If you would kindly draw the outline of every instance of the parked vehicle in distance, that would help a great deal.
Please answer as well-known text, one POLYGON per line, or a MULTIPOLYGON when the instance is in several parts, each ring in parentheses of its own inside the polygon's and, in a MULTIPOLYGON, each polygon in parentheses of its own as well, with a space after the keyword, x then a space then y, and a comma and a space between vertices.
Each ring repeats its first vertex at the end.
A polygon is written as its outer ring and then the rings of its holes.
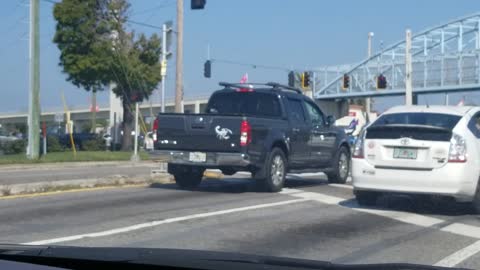
POLYGON ((194 187, 200 184, 205 169, 220 169, 225 175, 232 175, 239 171, 247 171, 252 173, 253 178, 261 182, 267 191, 275 192, 282 190, 287 172, 321 171, 326 173, 331 183, 344 183, 348 177, 350 165, 350 151, 345 132, 341 129, 333 125, 334 121, 333 117, 326 117, 314 101, 302 94, 300 90, 275 83, 259 84, 240 84, 220 83, 224 88, 213 93, 207 105, 206 112, 201 114, 188 114, 160 113, 154 123, 154 149, 152 155, 160 156, 168 162, 168 172, 174 175, 176 183, 181 187, 186 188, 194 187))
POLYGON ((461 202, 471 202, 480 211, 480 192, 478 185, 480 174, 480 108, 476 107, 430 106, 398 106, 387 111, 365 129, 359 137, 355 146, 352 158, 352 178, 355 196, 360 204, 368 205, 375 203, 377 197, 383 192, 406 194, 418 194, 439 195, 451 197, 461 202))

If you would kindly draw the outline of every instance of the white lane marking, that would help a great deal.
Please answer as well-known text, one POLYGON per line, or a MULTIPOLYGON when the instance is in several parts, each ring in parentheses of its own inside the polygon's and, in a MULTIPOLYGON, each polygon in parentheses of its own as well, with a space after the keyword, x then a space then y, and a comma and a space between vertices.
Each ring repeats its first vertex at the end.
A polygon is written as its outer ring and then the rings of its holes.
POLYGON ((279 194, 290 194, 303 192, 302 190, 289 188, 283 188, 282 191, 279 192, 279 194))
POLYGON ((412 213, 402 212, 386 210, 373 209, 361 208, 350 208, 357 211, 364 212, 381 216, 393 219, 399 221, 423 227, 429 227, 441 223, 446 221, 441 219, 421 215, 412 213))
POLYGON ((450 225, 442 228, 441 227, 441 231, 449 232, 466 236, 480 239, 480 227, 459 223, 454 223, 450 225))
POLYGON ((342 188, 353 190, 353 186, 352 185, 344 184, 329 184, 329 186, 337 187, 342 188))
POLYGON ((290 196, 292 196, 306 199, 313 200, 328 204, 338 204, 346 199, 337 197, 317 193, 313 192, 301 192, 303 193, 298 193, 290 194, 290 196))
POLYGON ((24 243, 22 244, 27 245, 45 245, 63 242, 78 240, 85 238, 91 238, 107 236, 124 233, 151 227, 172 223, 189 220, 209 217, 222 215, 246 211, 259 209, 304 202, 309 200, 303 199, 295 199, 291 200, 250 206, 230 209, 211 212, 190 215, 179 217, 171 218, 143 223, 138 224, 99 232, 82 234, 50 239, 43 240, 24 243))
POLYGON ((472 256, 476 254, 480 251, 480 241, 477 241, 472 244, 464 248, 459 250, 436 263, 435 266, 452 267, 453 267, 459 264, 472 256))
MULTIPOLYGON (((421 215, 412 213, 385 210, 365 208, 359 208, 357 203, 349 203, 341 206, 346 207, 352 210, 363 212, 385 217, 406 223, 420 226, 424 227, 428 227, 444 222, 444 220, 421 215)), ((301 193, 295 193, 289 194, 290 196, 313 200, 321 202, 327 204, 337 204, 337 205, 341 202, 346 201, 346 199, 338 197, 311 192, 305 192, 301 193)))

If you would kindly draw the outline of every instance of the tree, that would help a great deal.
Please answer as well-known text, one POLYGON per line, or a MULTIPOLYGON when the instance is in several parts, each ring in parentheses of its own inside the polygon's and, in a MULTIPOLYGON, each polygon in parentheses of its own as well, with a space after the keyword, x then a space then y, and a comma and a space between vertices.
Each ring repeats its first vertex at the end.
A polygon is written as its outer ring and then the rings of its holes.
POLYGON ((89 91, 100 91, 110 82, 116 83, 113 91, 122 101, 124 113, 123 120, 123 133, 122 150, 131 150, 132 141, 131 132, 133 128, 133 104, 148 99, 154 89, 161 80, 159 59, 161 50, 161 42, 156 34, 148 38, 142 34, 137 37, 134 32, 128 32, 125 27, 129 5, 126 0, 64 0, 54 6, 54 16, 57 22, 56 31, 54 40, 61 52, 60 59, 60 64, 68 75, 67 79, 78 87, 82 87, 89 91))

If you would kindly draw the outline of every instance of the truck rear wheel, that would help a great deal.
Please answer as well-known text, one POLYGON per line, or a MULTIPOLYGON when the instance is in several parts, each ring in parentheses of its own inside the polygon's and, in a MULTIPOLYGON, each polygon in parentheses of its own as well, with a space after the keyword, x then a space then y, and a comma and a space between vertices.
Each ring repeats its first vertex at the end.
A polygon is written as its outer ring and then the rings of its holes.
POLYGON ((178 186, 183 189, 190 189, 195 188, 199 186, 201 182, 203 177, 203 173, 195 172, 180 172, 174 174, 175 181, 178 186))
POLYGON ((284 152, 279 148, 273 148, 268 157, 265 164, 265 173, 266 177, 263 181, 264 187, 266 191, 271 192, 277 192, 281 191, 284 185, 285 180, 287 171, 287 161, 284 152))

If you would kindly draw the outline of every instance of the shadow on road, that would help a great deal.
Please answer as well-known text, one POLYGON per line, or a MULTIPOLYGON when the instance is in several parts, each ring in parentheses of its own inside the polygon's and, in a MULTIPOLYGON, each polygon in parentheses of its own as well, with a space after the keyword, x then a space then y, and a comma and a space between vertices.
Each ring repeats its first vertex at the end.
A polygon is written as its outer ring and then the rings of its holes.
MULTIPOLYGON (((231 193, 262 192, 265 192, 260 181, 256 181, 247 177, 236 178, 238 177, 225 177, 227 178, 220 179, 204 178, 200 186, 189 190, 189 191, 204 192, 231 193)), ((285 188, 301 188, 325 185, 329 184, 326 180, 313 178, 305 179, 295 175, 289 175, 285 183, 285 188)), ((153 184, 149 187, 173 190, 183 190, 175 184, 153 184)))
MULTIPOLYGON (((388 195, 383 195, 378 198, 376 204, 372 208, 374 209, 399 211, 430 215, 460 216, 467 215, 474 215, 476 214, 474 210, 469 204, 455 202, 452 198, 452 200, 444 198, 434 198, 427 196, 388 195)), ((367 208, 357 204, 356 199, 349 199, 340 203, 340 205, 350 208, 367 208)))

